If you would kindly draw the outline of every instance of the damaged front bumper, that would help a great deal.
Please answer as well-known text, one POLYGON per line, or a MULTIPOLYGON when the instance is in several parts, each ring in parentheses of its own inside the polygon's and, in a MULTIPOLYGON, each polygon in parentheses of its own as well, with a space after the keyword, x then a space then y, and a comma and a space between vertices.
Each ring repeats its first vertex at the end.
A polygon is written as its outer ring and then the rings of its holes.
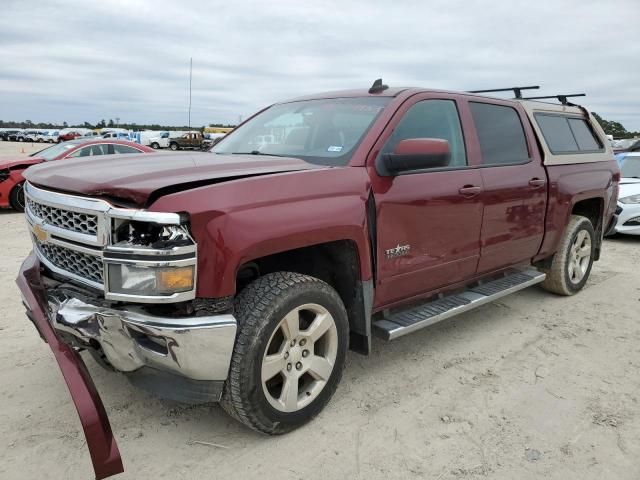
POLYGON ((195 317, 165 317, 148 315, 141 309, 129 306, 127 310, 105 306, 95 299, 82 297, 67 289, 47 287, 41 276, 41 265, 33 252, 23 263, 17 281, 29 316, 42 337, 50 346, 62 372, 81 420, 96 476, 99 480, 123 471, 120 455, 102 401, 77 350, 86 349, 112 368, 126 374, 133 383, 168 398, 193 403, 219 400, 227 374, 236 334, 236 320, 229 314, 195 317))

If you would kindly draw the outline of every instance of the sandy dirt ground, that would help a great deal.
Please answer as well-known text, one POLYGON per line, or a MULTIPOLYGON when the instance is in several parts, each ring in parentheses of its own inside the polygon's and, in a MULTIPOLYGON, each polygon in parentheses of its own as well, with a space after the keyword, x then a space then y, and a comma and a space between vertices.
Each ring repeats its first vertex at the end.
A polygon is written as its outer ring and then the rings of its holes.
MULTIPOLYGON (((343 380, 329 406, 310 425, 284 437, 270 438, 256 434, 227 417, 217 405, 192 407, 155 398, 131 386, 124 377, 104 370, 88 358, 87 363, 103 399, 124 460, 126 472, 115 478, 124 479, 387 479, 621 479, 640 479, 640 238, 615 237, 605 241, 602 260, 595 265, 587 288, 575 297, 557 297, 534 287, 391 343, 375 340, 371 357, 349 354, 343 380)), ((90 479, 93 474, 79 420, 52 354, 24 315, 14 278, 21 262, 31 249, 22 215, 8 211, 0 212, 0 457, 0 479, 90 479)))
POLYGON ((52 144, 43 143, 19 142, 6 142, 0 141, 0 162, 3 158, 25 156, 51 146, 52 144))

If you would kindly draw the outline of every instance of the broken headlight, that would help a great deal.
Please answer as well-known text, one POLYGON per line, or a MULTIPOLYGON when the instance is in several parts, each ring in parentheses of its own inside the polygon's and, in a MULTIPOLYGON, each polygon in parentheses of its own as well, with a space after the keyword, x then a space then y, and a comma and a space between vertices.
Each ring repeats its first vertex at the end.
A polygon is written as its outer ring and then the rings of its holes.
POLYGON ((191 236, 186 221, 178 224, 165 224, 148 221, 121 219, 114 219, 110 245, 105 249, 104 256, 106 271, 106 298, 113 299, 154 302, 170 301, 175 302, 194 298, 196 282, 196 244, 191 236))

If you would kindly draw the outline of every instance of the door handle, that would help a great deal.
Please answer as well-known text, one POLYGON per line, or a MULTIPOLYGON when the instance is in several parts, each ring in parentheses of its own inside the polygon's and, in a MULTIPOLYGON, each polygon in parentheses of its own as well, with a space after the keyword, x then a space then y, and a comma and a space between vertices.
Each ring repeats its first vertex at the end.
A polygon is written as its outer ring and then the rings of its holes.
POLYGON ((545 185, 546 184, 546 180, 545 179, 533 178, 528 181, 529 185, 533 187, 541 187, 545 185))
POLYGON ((468 185, 459 189, 459 193, 462 195, 466 197, 473 197, 479 194, 483 190, 478 186, 468 185))

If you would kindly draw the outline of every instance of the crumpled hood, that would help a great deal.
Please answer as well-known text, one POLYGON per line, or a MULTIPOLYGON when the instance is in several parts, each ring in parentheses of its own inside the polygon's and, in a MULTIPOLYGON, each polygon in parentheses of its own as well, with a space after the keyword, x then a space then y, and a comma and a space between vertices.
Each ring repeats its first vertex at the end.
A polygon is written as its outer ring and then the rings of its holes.
POLYGON ((0 159, 0 170, 5 169, 10 169, 17 166, 28 166, 36 164, 43 162, 43 159, 40 157, 34 156, 36 157, 21 156, 23 157, 14 157, 4 158, 0 159))
POLYGON ((77 194, 117 198, 132 202, 140 207, 145 206, 153 193, 163 189, 177 191, 213 183, 222 180, 318 168, 323 168, 297 159, 285 157, 271 157, 255 155, 219 155, 211 153, 187 153, 169 154, 159 153, 139 155, 114 155, 72 159, 61 162, 49 162, 31 168, 24 174, 28 181, 38 186, 77 194))

